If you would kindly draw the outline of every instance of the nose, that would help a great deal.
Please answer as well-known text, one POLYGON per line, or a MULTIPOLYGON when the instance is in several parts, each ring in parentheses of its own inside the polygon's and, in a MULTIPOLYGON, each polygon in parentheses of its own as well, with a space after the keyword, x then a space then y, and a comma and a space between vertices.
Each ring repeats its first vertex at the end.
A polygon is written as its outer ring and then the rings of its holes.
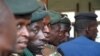
POLYGON ((48 33, 50 32, 50 28, 48 26, 44 26, 44 28, 43 32, 48 33))
POLYGON ((24 26, 21 30, 21 32, 20 30, 21 35, 28 37, 29 37, 29 33, 27 27, 24 26))

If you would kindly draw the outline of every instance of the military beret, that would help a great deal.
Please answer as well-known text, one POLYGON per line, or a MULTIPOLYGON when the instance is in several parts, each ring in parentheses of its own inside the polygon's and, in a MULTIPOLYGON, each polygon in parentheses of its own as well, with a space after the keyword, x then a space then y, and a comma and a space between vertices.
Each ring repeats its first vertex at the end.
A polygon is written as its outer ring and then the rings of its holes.
POLYGON ((67 24, 65 25, 70 24, 71 24, 71 23, 68 17, 63 17, 60 22, 60 23, 67 24))
POLYGON ((50 11, 49 9, 48 14, 50 17, 50 24, 54 24, 60 22, 61 18, 61 14, 55 11, 51 10, 50 11))
POLYGON ((6 3, 11 9, 14 14, 26 14, 32 12, 36 10, 40 7, 38 2, 36 1, 38 0, 5 0, 6 3))
POLYGON ((45 11, 43 10, 39 10, 34 12, 33 11, 31 19, 32 23, 35 22, 36 22, 43 19, 44 17, 48 15, 49 14, 45 11))
POLYGON ((82 19, 83 21, 83 19, 92 20, 96 20, 97 16, 95 13, 89 12, 82 12, 84 13, 79 13, 75 15, 75 19, 78 20, 82 19))
POLYGON ((39 2, 40 8, 37 10, 45 10, 45 6, 47 6, 40 0, 36 0, 39 2))

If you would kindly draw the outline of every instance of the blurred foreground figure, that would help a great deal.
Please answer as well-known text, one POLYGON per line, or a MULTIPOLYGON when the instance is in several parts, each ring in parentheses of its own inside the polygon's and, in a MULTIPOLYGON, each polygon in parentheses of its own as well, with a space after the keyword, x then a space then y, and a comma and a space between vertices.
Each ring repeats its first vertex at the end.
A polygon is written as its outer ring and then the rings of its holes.
POLYGON ((0 0, 0 56, 8 56, 8 54, 12 52, 14 50, 16 42, 16 30, 15 17, 14 19, 13 15, 9 9, 6 5, 3 0, 0 0))

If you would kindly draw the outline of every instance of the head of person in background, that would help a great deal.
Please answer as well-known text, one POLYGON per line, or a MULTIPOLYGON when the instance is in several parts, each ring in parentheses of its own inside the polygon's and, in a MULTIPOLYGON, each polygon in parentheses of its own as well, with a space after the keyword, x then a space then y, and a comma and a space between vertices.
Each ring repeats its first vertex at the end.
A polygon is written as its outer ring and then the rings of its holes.
POLYGON ((48 44, 52 45, 56 45, 54 46, 58 45, 59 41, 61 40, 59 36, 60 28, 60 23, 59 23, 61 19, 61 14, 58 12, 51 10, 50 11, 49 9, 48 14, 50 17, 50 30, 48 39, 47 43, 48 41, 48 44))
POLYGON ((28 27, 31 21, 30 19, 33 12, 37 10, 39 7, 39 5, 37 1, 35 0, 23 0, 25 1, 21 0, 5 0, 7 5, 8 5, 14 14, 16 19, 17 25, 16 24, 17 28, 17 35, 18 35, 16 49, 17 54, 18 53, 22 53, 27 46, 27 44, 29 40, 29 34, 28 27))
POLYGON ((93 40, 94 41, 97 35, 98 30, 97 29, 98 24, 96 19, 97 17, 98 16, 94 13, 92 13, 88 12, 90 13, 86 12, 88 13, 83 12, 85 13, 80 13, 76 14, 75 19, 76 20, 75 23, 74 27, 75 25, 75 30, 77 34, 77 36, 84 35, 91 40, 93 40))
POLYGON ((41 52, 41 50, 46 42, 45 43, 46 38, 47 34, 46 33, 49 31, 49 18, 47 12, 43 10, 39 10, 37 11, 32 14, 32 19, 31 17, 32 21, 31 19, 30 30, 30 35, 31 39, 29 43, 28 47, 32 52, 37 53, 41 52), (45 33, 44 35, 44 30, 45 32, 45 33), (44 29, 47 28, 46 30, 44 29), (46 37, 45 35, 45 34, 46 34, 46 37))
POLYGON ((60 27, 59 38, 60 36, 61 40, 60 42, 62 42, 58 44, 60 44, 63 42, 68 41, 70 39, 70 35, 71 23, 67 15, 66 14, 62 14, 62 17, 60 23, 60 27))
POLYGON ((16 23, 15 19, 13 15, 5 3, 4 0, 0 0, 0 55, 3 56, 8 56, 8 53, 13 51, 15 48, 16 43, 16 39, 17 35, 16 32, 17 28, 16 30, 16 23))

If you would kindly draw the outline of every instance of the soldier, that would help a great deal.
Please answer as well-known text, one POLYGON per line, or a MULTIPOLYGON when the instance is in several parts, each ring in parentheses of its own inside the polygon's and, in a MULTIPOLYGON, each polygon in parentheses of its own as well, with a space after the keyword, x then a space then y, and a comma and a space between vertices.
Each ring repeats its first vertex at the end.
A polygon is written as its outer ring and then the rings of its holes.
POLYGON ((33 56, 30 52, 27 52, 29 50, 24 48, 28 47, 27 46, 28 40, 29 42, 29 38, 28 25, 30 24, 30 20, 32 13, 38 9, 40 7, 37 1, 38 0, 5 0, 7 5, 8 5, 14 14, 16 18, 17 23, 16 27, 17 25, 17 35, 18 35, 16 48, 16 52, 22 55, 22 56, 33 56), (30 55, 28 54, 30 53, 30 55))
POLYGON ((44 29, 45 25, 47 28, 47 25, 43 23, 46 21, 48 25, 48 20, 47 22, 48 18, 48 15, 46 11, 42 10, 39 10, 37 11, 32 14, 32 18, 30 26, 30 35, 32 39, 31 40, 29 43, 28 47, 32 52, 32 53, 37 56, 38 55, 40 55, 41 51, 41 50, 43 47, 45 43, 43 40, 45 39, 45 37, 43 33, 42 29, 44 29), (36 54, 34 54, 34 53, 35 53, 36 54))
POLYGON ((48 15, 50 19, 50 20, 48 24, 45 22, 43 23, 48 25, 48 27, 45 26, 43 31, 44 35, 46 38, 46 43, 44 47, 41 52, 43 52, 41 53, 45 56, 61 56, 60 53, 57 52, 56 46, 58 45, 59 41, 59 36, 58 38, 59 30, 60 28, 58 23, 60 22, 61 18, 60 12, 59 14, 58 12, 51 10, 48 11, 48 15))
POLYGON ((17 28, 16 30, 16 24, 15 19, 13 15, 9 9, 6 5, 4 1, 2 0, 0 0, 0 56, 10 56, 8 54, 12 52, 14 50, 16 43, 16 36, 17 38, 16 34, 17 36, 16 32, 17 28))
POLYGON ((53 46, 51 44, 49 45, 50 40, 51 42, 51 36, 49 35, 51 31, 51 28, 50 23, 56 23, 60 21, 60 17, 59 19, 60 16, 61 15, 54 11, 38 11, 35 13, 34 12, 32 18, 32 22, 30 26, 31 31, 30 29, 31 33, 30 31, 32 37, 33 34, 33 40, 31 42, 30 44, 29 42, 30 46, 29 44, 29 48, 33 53, 37 53, 34 55, 38 56, 39 55, 44 56, 48 56, 53 52, 55 51, 52 50, 52 52, 51 49, 53 49, 54 48, 51 48, 50 50, 49 49, 47 50, 48 45, 49 46, 53 46), (48 50, 49 50, 50 51, 49 53, 48 50))
POLYGON ((97 18, 97 15, 93 13, 87 12, 83 12, 85 13, 80 13, 76 14, 75 19, 76 20, 75 23, 74 27, 75 25, 75 30, 77 33, 78 37, 75 39, 71 41, 63 43, 64 44, 59 45, 59 47, 58 47, 61 51, 63 54, 63 56, 83 56, 81 55, 86 56, 100 56, 100 52, 99 54, 100 50, 100 44, 94 41, 97 35, 98 29, 97 31, 97 26, 98 26, 96 18, 97 18))
POLYGON ((66 14, 62 14, 62 17, 60 23, 60 29, 59 36, 61 39, 59 44, 63 43, 63 42, 71 40, 70 39, 70 32, 69 34, 71 27, 71 23, 67 15, 66 14))

